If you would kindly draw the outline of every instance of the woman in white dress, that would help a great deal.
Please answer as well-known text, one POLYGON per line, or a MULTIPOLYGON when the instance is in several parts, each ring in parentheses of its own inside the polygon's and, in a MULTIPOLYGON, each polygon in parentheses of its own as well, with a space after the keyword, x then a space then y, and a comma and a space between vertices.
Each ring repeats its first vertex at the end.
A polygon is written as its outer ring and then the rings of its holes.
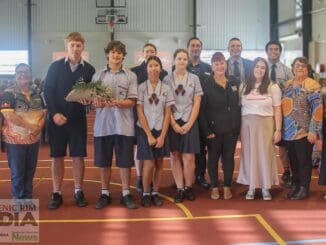
POLYGON ((241 184, 249 185, 249 189, 246 195, 246 200, 253 200, 255 197, 255 188, 262 188, 263 200, 271 200, 272 197, 269 191, 272 185, 278 184, 277 165, 274 144, 281 140, 282 117, 281 110, 281 90, 277 84, 271 82, 268 76, 268 65, 265 59, 259 57, 254 60, 248 80, 246 84, 240 86, 240 97, 242 109, 241 128, 241 157, 238 177, 237 182, 241 184))

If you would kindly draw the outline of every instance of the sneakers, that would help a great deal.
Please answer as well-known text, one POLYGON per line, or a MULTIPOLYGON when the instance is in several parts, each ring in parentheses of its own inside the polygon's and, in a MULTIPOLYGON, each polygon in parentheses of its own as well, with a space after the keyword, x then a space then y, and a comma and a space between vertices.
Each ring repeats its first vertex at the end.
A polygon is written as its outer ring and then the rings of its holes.
POLYGON ((248 200, 254 200, 255 198, 255 190, 251 190, 249 189, 246 195, 245 199, 248 200))
POLYGON ((211 199, 216 200, 220 198, 219 191, 217 187, 213 187, 215 188, 212 188, 211 195, 211 199))
POLYGON ((231 187, 224 187, 224 199, 227 200, 231 199, 232 197, 231 187))
POLYGON ((156 206, 162 206, 163 204, 163 200, 158 194, 154 194, 153 196, 152 194, 152 203, 156 206))
POLYGON ((175 197, 175 203, 182 203, 185 197, 185 195, 184 190, 180 189, 178 189, 175 197))
POLYGON ((77 191, 77 192, 74 196, 76 204, 79 207, 84 207, 88 205, 88 203, 85 198, 84 195, 83 191, 79 190, 81 191, 77 191))
POLYGON ((127 194, 129 195, 123 196, 121 198, 120 203, 129 209, 136 209, 138 208, 133 199, 132 195, 131 194, 127 194))
POLYGON ((192 188, 190 187, 186 187, 184 192, 185 194, 185 198, 190 201, 194 201, 196 199, 192 188))
POLYGON ((62 195, 56 192, 54 193, 52 193, 50 202, 48 204, 48 209, 58 209, 62 204, 63 200, 62 195))
POLYGON ((272 197, 268 189, 262 189, 262 192, 263 200, 268 201, 272 200, 272 197))
POLYGON ((142 196, 141 200, 141 204, 142 206, 147 208, 151 207, 152 202, 151 200, 151 196, 149 195, 145 195, 143 196, 142 196))
POLYGON ((109 205, 110 203, 111 205, 112 199, 111 201, 111 196, 109 196, 105 194, 101 194, 98 200, 95 205, 96 210, 97 209, 101 209, 109 205))

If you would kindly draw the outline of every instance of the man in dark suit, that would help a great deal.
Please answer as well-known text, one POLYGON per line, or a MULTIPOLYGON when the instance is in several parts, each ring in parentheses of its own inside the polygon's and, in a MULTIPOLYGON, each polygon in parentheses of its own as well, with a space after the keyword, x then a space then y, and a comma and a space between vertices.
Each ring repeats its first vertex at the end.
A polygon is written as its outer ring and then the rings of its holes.
POLYGON ((233 76, 239 83, 247 80, 249 76, 252 61, 241 57, 242 49, 242 44, 239 38, 235 37, 234 37, 229 40, 228 46, 228 50, 230 55, 230 57, 227 61, 228 68, 227 71, 227 76, 233 76))
MULTIPOLYGON (((195 74, 199 77, 201 83, 205 82, 205 77, 209 76, 211 72, 211 66, 208 64, 200 60, 200 56, 202 49, 202 43, 200 39, 196 37, 193 37, 188 40, 187 47, 189 55, 189 62, 187 68, 188 71, 195 74)), ((195 159, 195 183, 205 189, 209 189, 210 187, 205 178, 206 166, 206 150, 205 137, 200 135, 200 153, 196 154, 195 159)))

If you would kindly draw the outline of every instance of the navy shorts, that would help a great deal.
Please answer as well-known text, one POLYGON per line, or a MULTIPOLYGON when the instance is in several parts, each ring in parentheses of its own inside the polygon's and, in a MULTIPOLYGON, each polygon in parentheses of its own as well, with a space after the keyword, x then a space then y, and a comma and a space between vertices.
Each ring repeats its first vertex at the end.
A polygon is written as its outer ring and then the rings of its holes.
MULTIPOLYGON (((169 150, 168 137, 168 133, 165 138, 163 147, 161 148, 156 148, 148 144, 148 140, 144 130, 138 126, 136 126, 137 146, 137 159, 140 160, 153 160, 158 158, 162 158, 166 156, 169 156, 170 151, 169 150)), ((154 129, 151 131, 152 135, 156 138, 160 136, 162 130, 158 131, 154 129)))
POLYGON ((115 135, 109 135, 111 136, 94 137, 94 154, 95 166, 100 167, 111 167, 113 158, 113 150, 114 148, 115 159, 116 165, 120 168, 129 168, 134 165, 133 152, 133 148, 135 137, 131 136, 115 135))
POLYGON ((69 144, 69 155, 72 157, 86 157, 87 153, 86 154, 87 132, 87 123, 86 118, 81 118, 78 122, 76 121, 72 124, 68 123, 62 126, 58 126, 54 123, 52 119, 48 119, 48 133, 50 149, 50 157, 63 157, 67 155, 66 149, 69 144))
MULTIPOLYGON (((171 152, 192 153, 199 153, 200 151, 200 141, 199 134, 198 123, 199 122, 195 121, 192 127, 188 132, 187 134, 183 135, 180 134, 175 132, 172 127, 169 128, 169 132, 170 148, 171 152)), ((180 119, 179 119, 175 121, 181 126, 182 126, 186 123, 180 119)))

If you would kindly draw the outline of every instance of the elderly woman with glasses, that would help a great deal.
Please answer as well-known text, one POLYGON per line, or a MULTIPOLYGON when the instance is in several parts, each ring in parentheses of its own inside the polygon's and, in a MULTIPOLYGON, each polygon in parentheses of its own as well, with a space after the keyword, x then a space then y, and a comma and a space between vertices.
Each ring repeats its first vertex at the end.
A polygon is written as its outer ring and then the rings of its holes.
POLYGON ((308 77, 308 60, 304 57, 297 57, 292 64, 292 69, 295 77, 284 84, 282 99, 283 123, 283 138, 286 142, 286 146, 288 151, 292 173, 292 187, 286 197, 292 200, 299 200, 308 197, 312 171, 312 155, 313 145, 321 133, 322 119, 322 114, 323 110, 321 101, 320 90, 320 84, 316 81, 308 77))
POLYGON ((195 165, 195 153, 199 153, 200 149, 199 140, 199 133, 198 124, 196 120, 198 115, 201 101, 201 97, 203 93, 198 76, 188 72, 186 69, 189 61, 189 56, 187 50, 181 49, 177 49, 174 54, 175 71, 170 75, 165 77, 164 81, 168 83, 172 89, 175 100, 175 104, 172 109, 173 113, 172 114, 170 123, 171 127, 169 132, 170 140, 171 160, 172 170, 177 187, 177 192, 175 198, 175 202, 178 203, 182 202, 185 198, 191 201, 195 200, 195 196, 192 189, 195 165))
POLYGON ((156 56, 152 56, 148 58, 146 65, 148 76, 148 80, 139 85, 138 90, 137 110, 138 120, 136 128, 137 144, 137 160, 144 160, 143 174, 143 187, 144 189, 141 201, 142 206, 146 207, 150 207, 152 203, 157 206, 161 206, 163 203, 162 199, 158 196, 158 192, 161 180, 163 165, 163 157, 169 155, 168 143, 166 137, 170 121, 171 113, 171 107, 174 103, 174 99, 170 87, 162 82, 159 77, 162 70, 162 64, 160 59, 156 56), (153 183, 153 189, 151 194, 151 183, 153 183))

